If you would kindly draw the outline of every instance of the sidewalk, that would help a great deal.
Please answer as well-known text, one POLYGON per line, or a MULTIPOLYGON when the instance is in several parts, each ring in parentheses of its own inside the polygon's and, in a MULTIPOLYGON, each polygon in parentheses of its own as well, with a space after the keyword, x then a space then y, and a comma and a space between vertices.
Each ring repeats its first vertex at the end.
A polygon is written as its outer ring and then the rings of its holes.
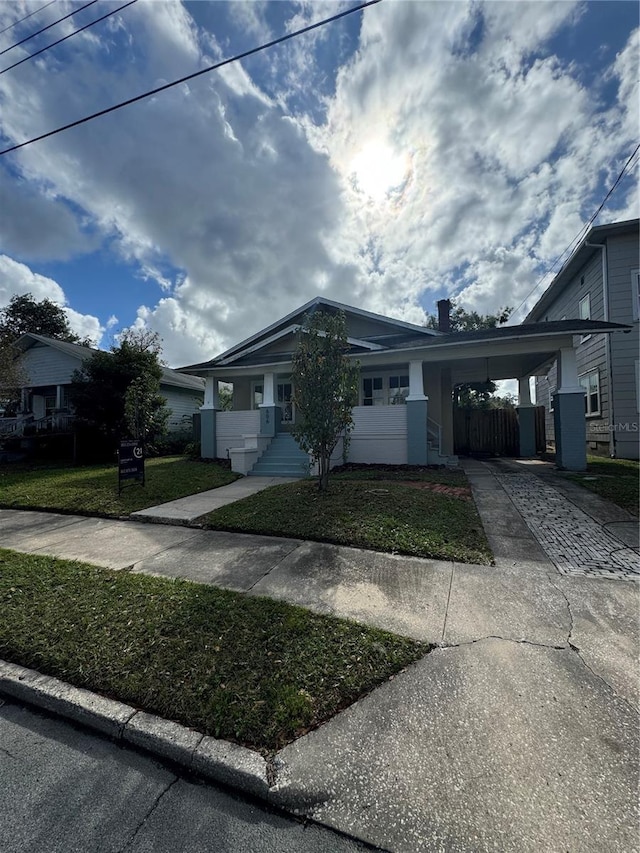
POLYGON ((504 487, 523 472, 473 462, 469 475, 496 558, 495 568, 421 560, 314 543, 156 525, 0 510, 1 545, 19 550, 83 559, 113 568, 183 577, 292 601, 322 612, 331 612, 438 644, 429 655, 322 726, 281 750, 274 758, 260 795, 298 814, 306 815, 385 849, 397 851, 596 851, 637 851, 638 695, 638 584, 612 572, 605 577, 557 569, 504 487))

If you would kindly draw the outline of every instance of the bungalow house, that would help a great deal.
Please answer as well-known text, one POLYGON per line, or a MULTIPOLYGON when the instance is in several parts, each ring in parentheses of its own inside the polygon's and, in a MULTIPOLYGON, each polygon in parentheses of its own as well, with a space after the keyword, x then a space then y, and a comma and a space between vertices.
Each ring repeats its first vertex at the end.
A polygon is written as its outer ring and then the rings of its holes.
MULTIPOLYGON (((28 380, 22 389, 21 410, 16 418, 0 419, 0 432, 20 434, 23 425, 32 425, 36 428, 63 428, 73 418, 68 399, 68 391, 74 371, 82 366, 83 362, 96 351, 91 348, 35 334, 26 333, 17 340, 14 346, 19 353, 20 363, 28 380)), ((204 395, 204 380, 164 367, 159 392, 165 397, 171 413, 168 424, 170 431, 184 429, 186 424, 190 427, 193 414, 199 411, 204 395)))
MULTIPOLYGON (((523 322, 541 324, 570 318, 609 321, 630 326, 632 333, 625 335, 586 333, 575 336, 573 341, 579 385, 584 389, 584 412, 587 448, 591 453, 629 459, 639 459, 640 385, 640 256, 639 219, 592 227, 523 322)), ((558 371, 555 357, 545 373, 536 378, 536 400, 546 408, 546 434, 552 444, 557 444, 554 420, 555 397, 558 384, 558 371)))
MULTIPOLYGON (((548 364, 557 358, 562 376, 557 390, 556 421, 559 465, 580 471, 586 464, 584 437, 584 390, 578 380, 574 337, 623 330, 622 326, 590 319, 573 319, 460 333, 449 332, 449 301, 439 302, 440 329, 432 330, 318 297, 211 360, 181 368, 181 372, 203 377, 206 381, 205 399, 201 412, 201 445, 204 458, 230 458, 233 470, 248 474, 301 475, 308 472, 308 461, 287 432, 296 419, 291 370, 297 336, 305 315, 314 311, 345 312, 350 349, 349 356, 360 363, 359 400, 353 411, 354 424, 348 448, 348 461, 356 463, 423 464, 454 464, 452 388, 464 382, 518 378, 520 391, 519 421, 521 455, 535 454, 534 412, 529 395, 529 378, 547 370, 548 364), (220 381, 233 385, 233 410, 220 411, 217 389, 220 381)), ((332 464, 342 463, 342 447, 338 447, 332 464)))

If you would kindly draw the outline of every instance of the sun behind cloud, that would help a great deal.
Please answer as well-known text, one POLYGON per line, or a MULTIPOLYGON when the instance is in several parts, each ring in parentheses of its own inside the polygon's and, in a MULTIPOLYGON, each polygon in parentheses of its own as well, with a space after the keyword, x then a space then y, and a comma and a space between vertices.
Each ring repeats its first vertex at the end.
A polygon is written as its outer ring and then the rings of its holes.
POLYGON ((407 181, 410 169, 410 160, 406 154, 397 152, 388 143, 377 140, 368 142, 362 146, 351 161, 349 169, 349 177, 354 188, 376 202, 381 203, 392 192, 401 188, 407 181))

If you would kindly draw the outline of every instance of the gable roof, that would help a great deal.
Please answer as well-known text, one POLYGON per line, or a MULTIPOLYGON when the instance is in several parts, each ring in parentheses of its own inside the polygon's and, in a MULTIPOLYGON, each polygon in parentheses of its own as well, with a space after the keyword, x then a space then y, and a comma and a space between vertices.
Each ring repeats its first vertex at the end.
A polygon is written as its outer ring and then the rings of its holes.
MULTIPOLYGON (((293 334, 300 326, 305 315, 328 308, 330 313, 342 311, 347 315, 371 321, 388 327, 388 334, 381 335, 375 334, 348 338, 353 351, 386 349, 391 342, 421 336, 427 338, 440 336, 442 332, 381 315, 318 296, 288 314, 279 320, 247 338, 210 360, 205 362, 185 366, 179 370, 195 370, 230 364, 256 351, 287 334, 293 334)), ((259 364, 260 356, 255 356, 255 362, 259 364)))
POLYGON ((610 224, 592 227, 549 286, 524 319, 524 324, 538 320, 559 295, 567 284, 587 262, 598 249, 598 244, 603 242, 610 238, 631 233, 639 234, 640 228, 640 219, 633 219, 610 224))
MULTIPOLYGON (((36 343, 50 347, 79 360, 83 361, 99 350, 79 344, 64 341, 33 333, 24 333, 13 345, 24 353, 36 343)), ((201 392, 204 388, 204 380, 198 377, 186 375, 170 368, 162 366, 162 376, 160 381, 162 385, 189 389, 201 392)))

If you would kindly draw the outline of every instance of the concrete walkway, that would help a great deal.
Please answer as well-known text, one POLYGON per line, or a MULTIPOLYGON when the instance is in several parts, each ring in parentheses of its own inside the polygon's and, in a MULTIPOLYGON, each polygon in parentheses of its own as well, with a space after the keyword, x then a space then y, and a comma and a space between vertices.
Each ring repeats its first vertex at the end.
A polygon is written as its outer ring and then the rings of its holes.
POLYGON ((295 481, 291 478, 277 477, 256 477, 244 477, 224 486, 192 495, 133 513, 131 518, 164 523, 192 523, 198 518, 228 504, 242 499, 259 492, 271 486, 295 481))
MULTIPOLYGON (((421 851, 625 851, 640 851, 637 827, 638 733, 638 584, 627 579, 562 573, 548 556, 499 480, 504 471, 479 463, 469 471, 482 519, 496 556, 495 568, 413 559, 314 543, 166 526, 0 510, 0 543, 16 550, 82 559, 117 569, 183 577, 291 601, 321 612, 332 612, 436 644, 433 652, 315 731, 281 750, 274 759, 270 800, 391 851, 421 851)), ((607 503, 608 525, 618 513, 607 503)), ((585 491, 586 507, 596 497, 585 491)))

